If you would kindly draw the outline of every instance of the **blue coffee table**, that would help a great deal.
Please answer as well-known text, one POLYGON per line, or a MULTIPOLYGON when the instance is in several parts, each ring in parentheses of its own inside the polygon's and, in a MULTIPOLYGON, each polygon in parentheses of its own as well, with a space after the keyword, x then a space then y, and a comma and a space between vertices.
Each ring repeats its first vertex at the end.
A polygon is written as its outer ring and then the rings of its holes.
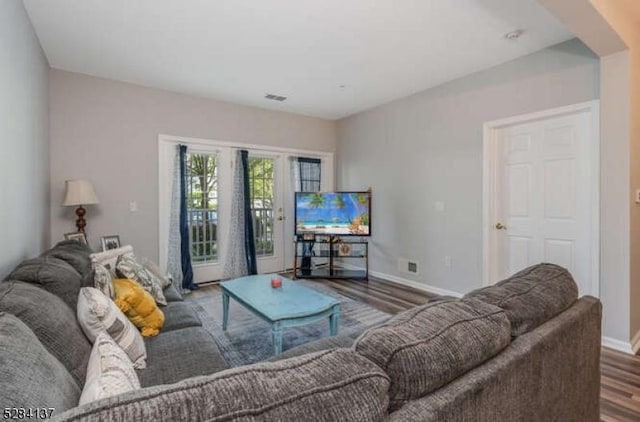
POLYGON ((220 283, 222 288, 223 312, 223 331, 227 328, 229 308, 229 298, 231 297, 259 317, 271 324, 271 329, 275 355, 279 355, 282 351, 282 328, 303 325, 328 317, 330 322, 330 336, 338 335, 339 309, 339 303, 335 299, 282 277, 282 288, 272 288, 270 282, 273 275, 252 275, 220 283))

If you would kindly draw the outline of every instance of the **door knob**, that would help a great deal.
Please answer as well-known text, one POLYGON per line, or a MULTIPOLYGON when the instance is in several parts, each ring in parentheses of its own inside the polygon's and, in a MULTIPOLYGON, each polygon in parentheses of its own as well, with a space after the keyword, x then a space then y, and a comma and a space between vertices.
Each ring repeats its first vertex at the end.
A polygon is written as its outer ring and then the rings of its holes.
POLYGON ((279 221, 283 221, 285 218, 284 216, 280 216, 276 219, 279 221))
POLYGON ((495 228, 498 230, 505 230, 508 228, 500 222, 498 222, 495 224, 495 228))

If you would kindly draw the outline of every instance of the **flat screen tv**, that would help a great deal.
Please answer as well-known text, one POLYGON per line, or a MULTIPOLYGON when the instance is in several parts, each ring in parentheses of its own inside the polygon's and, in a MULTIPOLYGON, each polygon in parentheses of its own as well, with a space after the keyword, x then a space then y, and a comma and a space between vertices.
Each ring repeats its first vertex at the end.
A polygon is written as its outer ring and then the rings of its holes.
POLYGON ((295 231, 296 235, 310 234, 340 236, 371 236, 370 226, 371 206, 371 192, 365 191, 361 192, 295 192, 295 231))

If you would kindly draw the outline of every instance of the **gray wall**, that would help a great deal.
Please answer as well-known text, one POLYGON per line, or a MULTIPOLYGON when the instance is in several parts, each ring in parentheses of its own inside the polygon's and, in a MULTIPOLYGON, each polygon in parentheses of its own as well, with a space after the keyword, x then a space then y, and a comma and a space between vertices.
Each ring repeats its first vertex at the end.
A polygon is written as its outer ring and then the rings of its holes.
POLYGON ((601 280, 600 295, 605 311, 603 315, 603 331, 605 335, 628 344, 634 333, 630 331, 633 315, 631 305, 634 291, 630 276, 633 264, 630 245, 634 242, 631 215, 635 204, 630 204, 631 178, 630 120, 631 116, 630 85, 630 55, 629 50, 601 57, 601 138, 603 146, 600 155, 601 188, 600 193, 600 253, 601 257, 600 276, 601 280))
POLYGON ((65 180, 73 178, 90 179, 93 183, 101 204, 87 207, 87 235, 92 246, 98 247, 102 235, 119 234, 122 243, 132 244, 139 255, 158 260, 158 134, 167 134, 208 139, 334 152, 336 140, 336 123, 331 121, 237 105, 52 69, 50 73, 51 160, 51 235, 54 242, 62 238, 64 233, 75 230, 74 209, 62 207, 65 180), (137 202, 138 212, 129 212, 129 201, 137 202))
POLYGON ((577 39, 562 44, 341 120, 338 125, 337 186, 342 189, 373 188, 371 270, 451 291, 463 293, 482 285, 482 165, 483 122, 595 99, 599 97, 599 59, 577 39), (397 266, 398 258, 407 258, 419 262, 419 276, 398 271, 397 266), (444 203, 445 211, 437 211, 436 202, 444 203), (451 266, 445 266, 445 256, 451 256, 451 266))
POLYGON ((49 211, 48 178, 49 174, 48 117, 48 63, 20 0, 2 0, 0 4, 0 222, 0 277, 6 275, 21 260, 36 256, 48 245, 49 225, 49 211))

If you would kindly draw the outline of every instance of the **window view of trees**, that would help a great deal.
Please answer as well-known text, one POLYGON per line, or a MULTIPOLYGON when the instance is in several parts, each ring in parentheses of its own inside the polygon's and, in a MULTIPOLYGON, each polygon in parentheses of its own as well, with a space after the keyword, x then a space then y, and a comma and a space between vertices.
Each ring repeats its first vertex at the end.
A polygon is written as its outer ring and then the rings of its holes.
POLYGON ((255 241, 256 251, 256 256, 272 255, 274 246, 273 232, 274 202, 274 160, 271 158, 249 157, 249 167, 250 189, 255 241))
MULTIPOLYGON (((217 230, 218 226, 218 178, 217 155, 188 153, 186 158, 187 172, 187 205, 189 217, 192 261, 198 263, 215 262, 218 258, 217 230)), ((249 166, 250 188, 256 250, 258 256, 272 255, 274 246, 273 218, 274 196, 274 160, 270 158, 249 157, 249 166)))
POLYGON ((186 160, 187 180, 187 205, 189 217, 191 249, 193 263, 216 261, 218 256, 217 245, 218 178, 217 167, 217 155, 201 154, 187 154, 186 160))

